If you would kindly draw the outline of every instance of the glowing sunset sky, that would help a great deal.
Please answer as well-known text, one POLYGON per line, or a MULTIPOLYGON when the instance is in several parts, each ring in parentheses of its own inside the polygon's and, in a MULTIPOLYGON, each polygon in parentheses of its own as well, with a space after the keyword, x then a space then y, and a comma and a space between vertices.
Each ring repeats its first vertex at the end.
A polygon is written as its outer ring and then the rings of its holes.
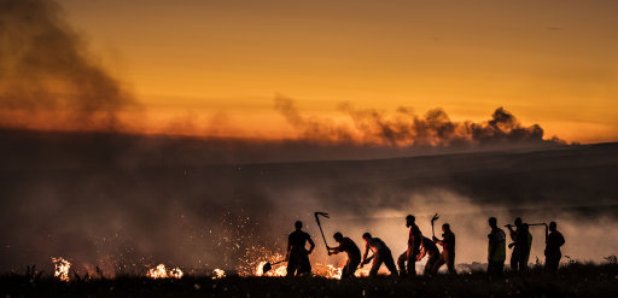
POLYGON ((299 107, 305 114, 338 117, 338 102, 347 101, 359 108, 373 108, 390 111, 399 106, 412 107, 419 115, 434 107, 442 107, 455 120, 485 120, 497 106, 504 106, 527 124, 538 123, 546 130, 547 136, 557 135, 569 141, 591 142, 618 140, 618 1, 410 1, 380 0, 276 1, 110 0, 100 1, 60 0, 70 23, 85 37, 94 55, 101 59, 101 63, 133 91, 155 120, 189 116, 198 122, 219 119, 223 124, 216 134, 246 136, 286 136, 293 131, 273 108, 275 93, 295 98, 299 107))

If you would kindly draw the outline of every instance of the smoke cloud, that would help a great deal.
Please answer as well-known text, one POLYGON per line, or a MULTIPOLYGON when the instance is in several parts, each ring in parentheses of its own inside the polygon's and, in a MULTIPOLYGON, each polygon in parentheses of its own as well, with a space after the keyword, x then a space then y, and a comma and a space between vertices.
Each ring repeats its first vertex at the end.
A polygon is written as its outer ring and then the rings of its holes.
POLYGON ((505 145, 524 144, 535 145, 547 143, 564 143, 556 137, 548 140, 544 140, 544 131, 538 124, 523 126, 515 116, 502 107, 496 109, 489 120, 479 123, 469 121, 455 122, 451 120, 446 112, 439 108, 428 111, 424 116, 417 116, 408 109, 403 107, 398 108, 394 114, 386 114, 377 110, 371 109, 357 110, 348 103, 341 104, 340 110, 348 116, 353 123, 352 127, 338 124, 331 120, 303 117, 292 99, 279 95, 275 100, 275 107, 285 118, 289 124, 298 130, 301 139, 327 143, 340 142, 354 142, 365 144, 383 145, 397 147, 445 147, 477 145, 505 145))
POLYGON ((84 42, 64 20, 60 9, 53 1, 37 0, 0 0, 0 85, 0 126, 9 127, 83 130, 117 129, 120 124, 118 112, 131 106, 135 107, 136 103, 129 93, 90 56, 84 42))

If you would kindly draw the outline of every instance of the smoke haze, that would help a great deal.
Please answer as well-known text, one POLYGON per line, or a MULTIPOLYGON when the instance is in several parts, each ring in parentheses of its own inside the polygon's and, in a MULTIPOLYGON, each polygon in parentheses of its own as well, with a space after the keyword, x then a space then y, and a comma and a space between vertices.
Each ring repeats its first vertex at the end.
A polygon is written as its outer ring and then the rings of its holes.
MULTIPOLYGON (((394 251, 404 251, 406 234, 402 218, 408 213, 415 213, 424 234, 430 233, 429 218, 435 211, 442 214, 441 222, 449 222, 458 236, 458 262, 484 262, 486 248, 487 216, 498 216, 502 225, 519 215, 529 222, 556 220, 567 239, 565 254, 577 259, 601 261, 602 257, 616 253, 616 218, 618 191, 613 182, 618 164, 616 144, 555 147, 531 150, 510 150, 457 154, 447 154, 378 160, 263 163, 212 163, 207 160, 199 161, 198 149, 213 145, 206 141, 150 139, 144 137, 78 133, 64 134, 4 131, 1 138, 6 146, 0 146, 1 167, 0 178, 2 245, 0 268, 4 270, 19 270, 29 263, 47 268, 50 256, 63 256, 75 262, 77 270, 98 265, 108 273, 127 272, 142 273, 147 266, 162 262, 180 266, 192 272, 201 272, 217 267, 242 270, 275 252, 284 253, 286 235, 295 219, 304 220, 313 237, 319 237, 311 213, 319 210, 331 213, 332 219, 324 222, 328 236, 338 229, 360 242, 361 233, 368 230, 387 241, 394 251)), ((317 240, 319 245, 313 260, 331 264, 338 259, 326 257, 321 240, 317 240)), ((536 230, 533 256, 542 257, 542 235, 536 230)))

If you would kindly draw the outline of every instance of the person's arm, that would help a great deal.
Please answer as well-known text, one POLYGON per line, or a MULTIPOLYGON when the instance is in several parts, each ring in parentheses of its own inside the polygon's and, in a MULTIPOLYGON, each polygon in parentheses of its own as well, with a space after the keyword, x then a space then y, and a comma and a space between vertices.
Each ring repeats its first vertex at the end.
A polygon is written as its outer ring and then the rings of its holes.
POLYGON ((342 245, 340 245, 336 247, 329 247, 328 250, 329 250, 328 254, 330 255, 334 254, 338 254, 342 252, 343 250, 342 245))
POLYGON ((311 254, 315 247, 315 244, 313 240, 310 237, 307 239, 310 245, 310 247, 308 251, 308 254, 311 254))
POLYGON ((369 252, 369 246, 368 243, 365 247, 365 251, 364 251, 361 263, 362 264, 364 265, 367 261, 367 257, 369 252))
POLYGON ((506 227, 509 229, 510 233, 510 237, 511 237, 513 241, 515 241, 517 236, 516 237, 517 232, 514 230, 512 225, 508 224, 506 227))
POLYGON ((432 238, 433 242, 440 245, 440 246, 444 246, 444 240, 446 239, 440 239, 434 236, 432 236, 432 238))
POLYGON ((421 247, 420 251, 417 257, 416 256, 416 261, 419 261, 423 259, 427 253, 426 249, 425 249, 421 247))

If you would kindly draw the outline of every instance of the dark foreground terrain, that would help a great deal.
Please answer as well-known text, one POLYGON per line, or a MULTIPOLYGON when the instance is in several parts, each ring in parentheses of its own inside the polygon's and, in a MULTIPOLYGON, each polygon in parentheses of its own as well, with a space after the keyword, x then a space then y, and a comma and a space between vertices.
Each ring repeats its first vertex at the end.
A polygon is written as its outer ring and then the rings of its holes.
POLYGON ((214 280, 208 277, 188 277, 178 280, 153 280, 140 277, 119 277, 115 279, 97 279, 72 281, 67 283, 44 277, 28 277, 24 275, 5 275, 0 278, 0 296, 5 297, 115 297, 119 296, 126 297, 618 297, 618 264, 600 266, 575 264, 563 269, 556 275, 552 275, 535 268, 525 275, 507 273, 501 278, 489 278, 483 273, 464 274, 454 277, 443 275, 433 278, 420 277, 413 280, 395 280, 387 278, 340 281, 317 278, 296 279, 274 278, 253 278, 231 277, 214 280))

